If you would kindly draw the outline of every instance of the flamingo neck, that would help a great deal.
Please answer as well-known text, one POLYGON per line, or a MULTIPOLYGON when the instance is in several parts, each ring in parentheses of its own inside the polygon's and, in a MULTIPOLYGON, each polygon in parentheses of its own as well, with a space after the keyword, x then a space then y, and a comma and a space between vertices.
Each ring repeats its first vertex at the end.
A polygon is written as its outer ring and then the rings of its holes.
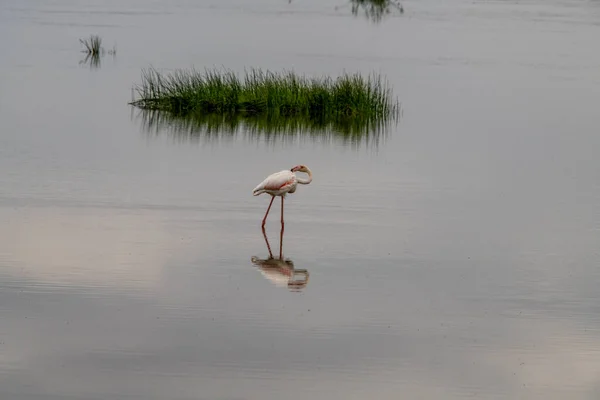
POLYGON ((312 173, 308 167, 306 172, 308 175, 308 179, 297 177, 297 182, 301 184, 307 184, 311 183, 313 176, 312 177, 312 173))

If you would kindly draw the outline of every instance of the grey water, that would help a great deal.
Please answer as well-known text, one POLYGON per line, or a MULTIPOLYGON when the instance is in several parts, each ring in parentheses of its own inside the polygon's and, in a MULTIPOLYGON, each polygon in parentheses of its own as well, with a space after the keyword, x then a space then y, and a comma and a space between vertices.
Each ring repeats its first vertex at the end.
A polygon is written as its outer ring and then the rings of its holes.
MULTIPOLYGON (((375 19, 343 0, 93 1, 0 1, 0 399, 145 399, 463 399, 596 399, 600 397, 600 113, 600 2, 591 0, 467 1, 403 0, 403 14, 393 10, 375 19), (315 134, 253 135, 243 129, 218 136, 202 129, 182 134, 165 126, 150 130, 129 102, 143 68, 161 69, 223 67, 239 72, 251 67, 321 76, 346 72, 379 73, 386 77, 402 105, 403 117, 384 134, 367 140, 315 134), (313 182, 286 198, 283 260, 272 260, 259 225, 270 199, 250 193, 267 174, 304 163, 315 173, 313 182), (104 54, 97 63, 87 63, 78 39, 100 34, 107 50, 116 45, 117 55, 104 54)), ((279 203, 276 199, 265 231, 274 256, 280 251, 279 203)))

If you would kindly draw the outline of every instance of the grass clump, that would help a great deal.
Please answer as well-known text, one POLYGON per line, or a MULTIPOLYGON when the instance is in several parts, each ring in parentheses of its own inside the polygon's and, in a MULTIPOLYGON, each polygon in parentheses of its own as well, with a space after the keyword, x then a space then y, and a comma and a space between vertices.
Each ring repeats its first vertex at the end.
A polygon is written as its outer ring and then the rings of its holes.
POLYGON ((207 70, 200 72, 193 70, 177 70, 167 76, 151 68, 142 72, 142 83, 136 87, 139 98, 130 103, 142 109, 166 111, 178 116, 209 114, 217 114, 241 117, 262 117, 270 119, 297 118, 320 121, 349 119, 376 120, 384 119, 398 112, 398 103, 392 98, 391 91, 380 77, 375 75, 365 78, 357 74, 351 75, 344 75, 336 79, 326 77, 318 79, 300 76, 293 72, 277 73, 255 69, 246 72, 242 79, 231 71, 207 70))
MULTIPOLYGON (((79 39, 80 43, 84 46, 82 52, 86 54, 85 58, 78 63, 88 65, 89 64, 91 68, 99 68, 101 63, 100 58, 105 54, 105 50, 102 44, 102 38, 97 35, 90 35, 89 39, 79 39)), ((116 45, 112 49, 108 50, 108 55, 116 56, 116 45)))
POLYGON ((84 46, 83 52, 87 53, 90 56, 99 56, 103 51, 102 42, 102 38, 97 35, 90 35, 89 39, 79 39, 80 43, 84 46))

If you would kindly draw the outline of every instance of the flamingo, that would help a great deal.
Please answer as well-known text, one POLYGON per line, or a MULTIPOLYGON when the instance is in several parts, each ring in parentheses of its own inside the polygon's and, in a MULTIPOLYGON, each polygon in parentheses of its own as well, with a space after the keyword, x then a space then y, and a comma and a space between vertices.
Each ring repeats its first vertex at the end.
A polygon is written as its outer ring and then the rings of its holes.
POLYGON ((253 195, 256 196, 265 193, 271 194, 272 198, 262 222, 263 229, 269 212, 276 195, 281 197, 281 224, 284 225, 284 199, 287 194, 296 192, 297 184, 310 184, 313 177, 311 170, 306 165, 298 165, 288 170, 284 170, 270 175, 257 186, 253 190, 253 195), (295 172, 303 172, 308 174, 308 179, 296 177, 295 172))
POLYGON ((250 259, 255 266, 259 267, 262 275, 276 286, 279 287, 288 287, 289 290, 295 291, 299 291, 307 286, 310 274, 306 269, 296 269, 292 260, 288 258, 284 260, 275 258, 261 259, 255 256, 250 259))
POLYGON ((293 291, 299 291, 308 285, 309 273, 306 269, 296 269, 292 260, 288 258, 284 259, 282 253, 283 234, 284 230, 282 224, 280 235, 280 251, 279 258, 274 258, 271 249, 264 227, 262 229, 263 234, 269 253, 269 257, 264 259, 254 256, 251 259, 252 263, 260 269, 261 274, 277 286, 286 286, 293 291))

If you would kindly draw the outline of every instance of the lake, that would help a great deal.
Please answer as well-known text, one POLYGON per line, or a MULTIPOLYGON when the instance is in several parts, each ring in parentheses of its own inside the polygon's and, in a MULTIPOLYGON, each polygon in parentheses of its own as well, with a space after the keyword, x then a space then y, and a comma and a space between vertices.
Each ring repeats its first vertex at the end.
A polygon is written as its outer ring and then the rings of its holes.
MULTIPOLYGON (((0 398, 21 400, 354 399, 596 399, 600 397, 600 156, 600 115, 600 2, 592 0, 469 1, 411 0, 377 19, 344 0, 93 1, 4 0, 0 6, 0 398), (226 67, 240 73, 252 67, 317 76, 376 72, 385 76, 402 105, 402 117, 382 133, 347 140, 337 135, 298 133, 256 135, 243 127, 234 132, 174 129, 168 125, 149 125, 140 110, 128 106, 143 68, 161 69, 226 67), (252 197, 252 189, 269 174, 304 163, 314 172, 314 180, 285 199, 284 261, 271 260, 260 225, 270 196, 252 197), (86 62, 79 39, 98 33, 107 49, 117 48, 116 55, 104 54, 97 65, 86 62)), ((265 230, 273 255, 280 253, 280 202, 276 198, 265 230)))

